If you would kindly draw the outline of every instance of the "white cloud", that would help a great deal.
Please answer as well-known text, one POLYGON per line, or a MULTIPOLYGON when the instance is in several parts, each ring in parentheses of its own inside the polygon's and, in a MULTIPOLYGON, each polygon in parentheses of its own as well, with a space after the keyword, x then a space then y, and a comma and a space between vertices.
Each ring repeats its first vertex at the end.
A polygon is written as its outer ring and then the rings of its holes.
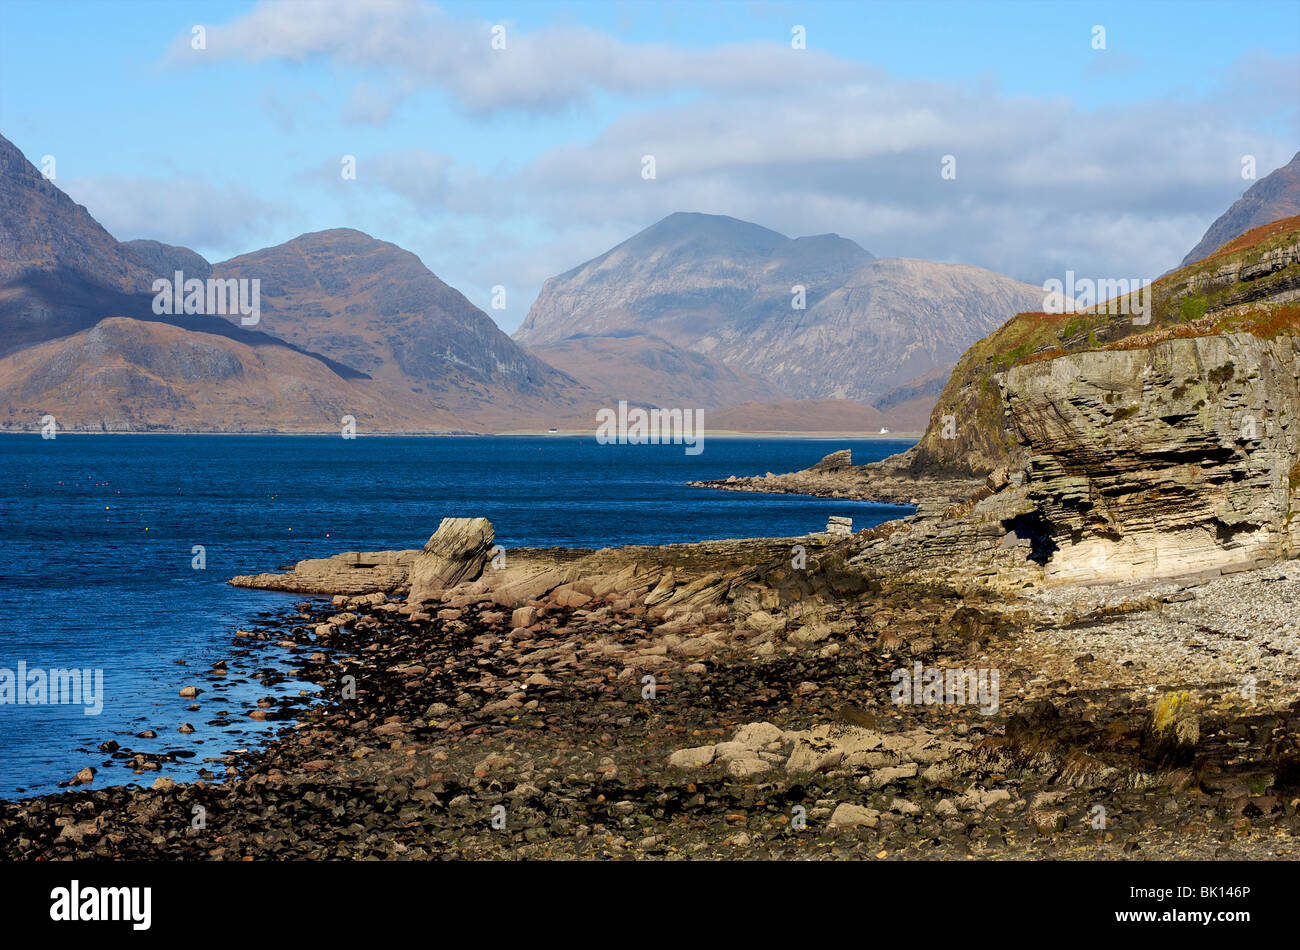
POLYGON ((780 90, 794 84, 866 81, 877 73, 866 66, 812 50, 796 50, 778 42, 744 42, 691 51, 664 44, 631 44, 577 23, 525 33, 511 24, 456 18, 421 0, 370 0, 362 5, 349 0, 268 0, 226 24, 206 26, 206 49, 193 50, 189 31, 176 36, 164 59, 170 65, 196 67, 228 60, 304 62, 324 57, 346 67, 383 73, 402 93, 375 101, 366 89, 353 94, 366 102, 349 104, 349 114, 364 117, 390 111, 395 102, 419 87, 443 89, 470 111, 485 112, 513 109, 553 111, 587 101, 598 92, 638 96, 678 89, 780 90), (504 27, 505 49, 493 49, 493 27, 504 27))
POLYGON ((878 254, 972 263, 1036 283, 1069 269, 1098 276, 1156 275, 1177 263, 1216 217, 1251 183, 1240 180, 1240 155, 1255 155, 1261 175, 1289 160, 1300 142, 1300 58, 1254 51, 1206 82, 1211 92, 1082 111, 1069 99, 1002 95, 988 81, 966 84, 897 79, 863 63, 773 42, 750 42, 695 49, 626 42, 584 26, 558 26, 525 33, 506 21, 506 51, 491 49, 491 22, 458 19, 420 0, 380 0, 364 6, 338 0, 304 3, 270 0, 223 25, 209 26, 207 51, 190 50, 188 33, 178 37, 167 58, 192 65, 222 60, 303 62, 318 57, 359 75, 343 113, 346 120, 381 125, 418 89, 440 89, 470 112, 557 111, 602 93, 654 97, 654 106, 628 107, 586 141, 557 145, 518 170, 503 172, 430 151, 409 149, 360 158, 359 176, 346 191, 347 212, 391 221, 395 207, 449 238, 420 235, 414 248, 448 281, 538 288, 541 278, 567 270, 675 210, 726 213, 791 234, 838 232, 878 254), (940 178, 941 158, 956 156, 957 180, 940 178), (641 179, 644 154, 656 156, 657 180, 641 179), (660 105, 663 92, 694 92, 660 105))
POLYGON ((837 231, 882 256, 910 256, 977 264, 1036 283, 1069 267, 1079 273, 1157 275, 1177 263, 1215 217, 1250 184, 1239 179, 1241 150, 1258 155, 1262 174, 1291 159, 1300 133, 1290 140, 1254 132, 1242 117, 1240 104, 1162 102, 1081 112, 1062 99, 996 98, 944 84, 883 80, 824 91, 815 99, 794 88, 778 94, 720 94, 662 108, 625 114, 588 143, 554 147, 517 173, 499 177, 456 165, 444 156, 407 152, 371 162, 383 170, 367 184, 400 197, 421 213, 463 214, 504 237, 523 219, 538 222, 543 238, 517 264, 533 272, 540 257, 557 274, 608 248, 592 239, 612 229, 623 238, 674 210, 728 213, 793 235, 837 231), (957 156, 957 180, 942 180, 939 166, 945 154, 957 156), (656 155, 657 180, 641 179, 641 156, 656 155))
POLYGON ((285 207, 267 202, 238 187, 219 187, 200 181, 185 179, 164 180, 108 175, 60 181, 60 186, 74 200, 83 205, 119 241, 144 238, 187 247, 214 255, 210 260, 249 250, 249 243, 258 240, 279 220, 290 215, 285 207))

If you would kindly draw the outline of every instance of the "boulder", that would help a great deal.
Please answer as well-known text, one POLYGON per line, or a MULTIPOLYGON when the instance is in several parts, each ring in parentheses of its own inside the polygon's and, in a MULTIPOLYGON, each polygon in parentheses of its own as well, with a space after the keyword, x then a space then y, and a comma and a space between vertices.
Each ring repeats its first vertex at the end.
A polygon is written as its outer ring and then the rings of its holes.
POLYGON ((70 782, 71 785, 92 784, 96 773, 96 769, 92 767, 85 767, 79 771, 70 782))
POLYGON ((673 767, 687 769, 702 768, 713 762, 715 746, 711 745, 684 749, 673 752, 668 758, 668 764, 673 767))
POLYGON ((845 470, 852 467, 851 450, 845 449, 829 453, 808 470, 815 472, 832 472, 845 470))
POLYGON ((785 733, 779 727, 770 722, 764 721, 741 725, 732 739, 743 748, 755 751, 776 747, 784 741, 785 733))
POLYGON ((843 803, 837 806, 830 819, 827 830, 833 832, 861 827, 874 828, 878 826, 880 813, 876 810, 848 803, 843 803))
POLYGON ((488 559, 494 538, 494 528, 486 518, 445 518, 411 565, 408 603, 418 604, 457 584, 476 580, 481 574, 488 559))

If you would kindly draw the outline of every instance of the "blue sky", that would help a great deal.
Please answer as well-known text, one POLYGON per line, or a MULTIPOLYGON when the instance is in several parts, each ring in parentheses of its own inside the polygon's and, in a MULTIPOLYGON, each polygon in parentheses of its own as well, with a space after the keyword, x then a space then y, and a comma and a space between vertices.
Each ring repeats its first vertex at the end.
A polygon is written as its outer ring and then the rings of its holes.
POLYGON ((1241 178, 1241 156, 1255 155, 1261 177, 1300 150, 1300 4, 1294 2, 960 3, 427 3, 422 0, 108 3, 0 0, 0 130, 34 162, 53 154, 59 184, 121 239, 144 237, 188 245, 215 261, 327 227, 351 226, 415 251, 431 269, 513 331, 545 278, 573 267, 676 209, 727 213, 791 234, 838 232, 879 255, 975 263, 1036 284, 1069 270, 1099 276, 1155 276, 1177 263, 1213 219, 1252 182, 1241 178), (508 288, 506 310, 487 308, 495 284, 508 288), (357 156, 357 180, 340 178, 342 155, 357 156), (944 154, 956 155, 956 180, 938 176, 944 154), (656 155, 657 179, 640 177, 643 154, 656 155), (505 26, 506 49, 491 50, 491 27, 505 26), (805 27, 807 49, 790 49, 793 26, 805 27), (195 23, 206 28, 206 50, 190 46, 195 23), (1093 49, 1093 27, 1104 26, 1106 49, 1093 49))

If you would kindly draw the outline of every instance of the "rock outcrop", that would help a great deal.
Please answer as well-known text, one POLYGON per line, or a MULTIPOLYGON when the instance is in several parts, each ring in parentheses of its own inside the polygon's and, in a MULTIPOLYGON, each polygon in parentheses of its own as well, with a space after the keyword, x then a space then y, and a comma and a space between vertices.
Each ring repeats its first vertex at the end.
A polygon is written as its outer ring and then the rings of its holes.
POLYGON ((852 466, 849 450, 840 450, 825 457, 809 469, 783 474, 767 473, 761 476, 730 476, 725 479, 692 481, 690 486, 739 491, 797 494, 836 498, 874 501, 890 504, 915 506, 926 498, 965 499, 984 485, 984 478, 960 473, 954 474, 916 475, 904 465, 887 465, 883 462, 852 466))
POLYGON ((1010 420, 1029 455, 1026 477, 1027 496, 1048 526, 1057 549, 1045 567, 1048 580, 1089 580, 1174 575, 1204 571, 1245 569, 1297 554, 1300 527, 1292 521, 1299 506, 1293 498, 1296 462, 1300 459, 1300 372, 1294 336, 1268 340, 1244 333, 1167 340, 1145 349, 1081 353, 1013 367, 1005 378, 1005 396, 1010 420))
POLYGON ((471 582, 479 577, 490 555, 494 538, 494 528, 486 518, 450 518, 444 518, 411 567, 408 601, 413 604, 419 604, 462 582, 471 582))
POLYGON ((851 450, 845 449, 833 452, 824 457, 810 468, 809 472, 832 472, 848 470, 852 467, 852 459, 851 450))
POLYGON ((901 455, 869 466, 845 466, 845 456, 835 453, 805 472, 702 483, 731 490, 788 491, 917 503, 916 515, 860 533, 854 562, 898 574, 938 574, 1007 589, 1046 581, 1104 582, 1245 570, 1297 555, 1295 490, 1300 483, 1300 442, 1294 420, 1300 412, 1300 374, 1295 343, 1300 324, 1300 218, 1289 218, 1241 235, 1199 263, 1166 276, 1151 287, 1142 313, 1131 298, 1076 314, 1021 314, 964 354, 920 443, 901 455))
POLYGON ((403 551, 347 552, 327 558, 307 559, 299 562, 288 573, 269 573, 235 576, 229 582, 231 586, 317 595, 359 595, 374 592, 390 593, 406 587, 411 566, 422 552, 416 549, 403 551))

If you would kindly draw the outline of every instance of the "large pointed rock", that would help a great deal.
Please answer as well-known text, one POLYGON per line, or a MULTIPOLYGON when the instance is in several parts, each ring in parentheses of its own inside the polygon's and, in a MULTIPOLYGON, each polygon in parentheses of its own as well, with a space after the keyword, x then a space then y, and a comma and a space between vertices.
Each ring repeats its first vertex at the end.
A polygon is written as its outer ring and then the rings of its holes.
POLYGON ((418 604, 457 584, 477 580, 489 558, 494 538, 494 528, 486 518, 444 518, 411 567, 408 603, 418 604))

